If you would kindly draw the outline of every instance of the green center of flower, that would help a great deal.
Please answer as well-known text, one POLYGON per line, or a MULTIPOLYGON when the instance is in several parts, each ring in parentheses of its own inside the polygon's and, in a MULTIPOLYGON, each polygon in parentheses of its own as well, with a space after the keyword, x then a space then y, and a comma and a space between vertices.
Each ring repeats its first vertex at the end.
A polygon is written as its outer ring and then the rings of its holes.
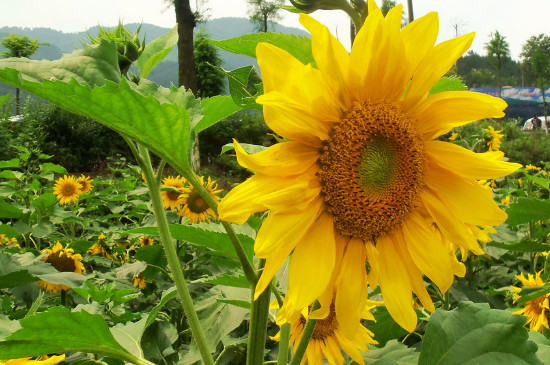
POLYGON ((189 196, 187 202, 189 210, 194 213, 199 214, 204 212, 209 208, 206 202, 200 195, 196 190, 192 190, 189 194, 189 196))
POLYGON ((418 204, 418 194, 423 186, 426 167, 426 160, 423 143, 416 129, 416 121, 403 111, 398 103, 381 102, 372 102, 356 103, 333 128, 329 139, 323 147, 319 161, 319 169, 318 176, 328 211, 333 215, 335 226, 342 234, 369 240, 373 240, 389 232, 401 224, 418 204))

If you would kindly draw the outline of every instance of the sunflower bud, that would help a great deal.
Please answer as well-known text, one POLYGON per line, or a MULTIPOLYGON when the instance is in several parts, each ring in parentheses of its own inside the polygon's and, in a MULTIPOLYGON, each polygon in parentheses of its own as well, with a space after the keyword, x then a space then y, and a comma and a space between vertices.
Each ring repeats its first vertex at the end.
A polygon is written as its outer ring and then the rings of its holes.
POLYGON ((302 12, 307 13, 308 14, 317 10, 331 10, 338 9, 342 10, 349 7, 349 3, 345 0, 290 0, 293 6, 302 12))

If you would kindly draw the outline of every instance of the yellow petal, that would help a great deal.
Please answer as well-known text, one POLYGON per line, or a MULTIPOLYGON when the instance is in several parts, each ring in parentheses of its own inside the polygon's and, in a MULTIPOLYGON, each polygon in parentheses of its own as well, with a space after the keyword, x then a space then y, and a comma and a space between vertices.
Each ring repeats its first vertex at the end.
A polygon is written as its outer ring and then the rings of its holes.
POLYGON ((476 153, 451 143, 439 141, 429 141, 425 143, 425 150, 432 162, 443 168, 454 172, 469 179, 479 180, 486 179, 493 179, 508 175, 520 168, 520 164, 502 161, 504 154, 500 151, 496 151, 481 153, 476 153))
POLYGON ((473 41, 474 33, 470 33, 441 43, 430 50, 418 67, 407 90, 405 98, 405 102, 409 110, 419 102, 424 99, 435 82, 441 78, 453 65, 460 56, 467 51, 473 41))
POLYGON ((412 286, 405 265, 392 239, 387 235, 380 237, 377 241, 377 248, 379 252, 379 282, 385 305, 393 319, 402 327, 412 333, 416 327, 417 321, 417 317, 412 305, 412 286))
POLYGON ((424 135, 424 139, 428 140, 436 138, 441 135, 447 133, 454 128, 468 123, 477 120, 485 118, 497 118, 505 116, 503 111, 507 106, 505 101, 487 94, 465 91, 448 91, 435 94, 425 99, 411 112, 417 115, 419 132, 424 135))
POLYGON ((431 12, 416 20, 410 23, 401 30, 403 41, 406 51, 406 57, 411 68, 408 73, 412 75, 416 70, 418 66, 435 44, 438 35, 439 25, 438 14, 435 12, 431 12))
POLYGON ((337 286, 335 302, 336 315, 342 331, 346 337, 353 338, 359 326, 364 306, 368 297, 367 288, 366 265, 366 248, 362 239, 352 238, 349 242, 345 251, 339 276, 337 280, 337 286))
POLYGON ((236 140, 233 140, 237 157, 237 160, 240 165, 253 171, 268 175, 277 176, 286 176, 299 174, 303 173, 307 170, 316 162, 319 157, 319 150, 293 141, 278 143, 260 152, 253 154, 249 154, 240 146, 236 140))

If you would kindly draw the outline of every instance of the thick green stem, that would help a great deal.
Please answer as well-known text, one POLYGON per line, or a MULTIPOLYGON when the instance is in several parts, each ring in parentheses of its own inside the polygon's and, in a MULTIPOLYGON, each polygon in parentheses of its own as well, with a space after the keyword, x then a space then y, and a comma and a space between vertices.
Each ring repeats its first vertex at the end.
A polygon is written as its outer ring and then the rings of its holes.
POLYGON ((291 327, 290 323, 286 323, 281 326, 280 333, 278 356, 277 365, 288 365, 289 351, 290 331, 291 327))
POLYGON ((140 145, 139 148, 143 165, 142 169, 145 175, 158 228, 161 241, 165 251, 170 271, 172 275, 192 332, 195 341, 199 349, 204 364, 213 365, 214 361, 209 349, 190 295, 180 264, 175 245, 170 232, 168 223, 163 206, 160 192, 160 188, 155 177, 151 163, 149 152, 146 148, 140 145))
MULTIPOLYGON (((250 325, 248 338, 247 357, 247 365, 262 365, 264 361, 265 343, 267 332, 267 328, 269 311, 269 307, 271 291, 271 287, 269 285, 264 292, 254 302, 255 285, 252 285, 251 293, 252 303, 250 315, 250 325)), ((266 260, 262 260, 261 264, 262 268, 266 260)))
MULTIPOLYGON (((302 359, 305 353, 311 339, 313 335, 315 327, 317 320, 309 318, 306 323, 302 332, 302 336, 291 361, 289 365, 297 365, 301 364, 302 359)), ((320 308, 320 303, 316 301, 312 306, 310 312, 312 312, 319 308, 320 308)))
POLYGON ((358 33, 362 26, 364 21, 359 13, 348 1, 344 1, 341 9, 349 15, 353 23, 355 28, 355 32, 358 33))

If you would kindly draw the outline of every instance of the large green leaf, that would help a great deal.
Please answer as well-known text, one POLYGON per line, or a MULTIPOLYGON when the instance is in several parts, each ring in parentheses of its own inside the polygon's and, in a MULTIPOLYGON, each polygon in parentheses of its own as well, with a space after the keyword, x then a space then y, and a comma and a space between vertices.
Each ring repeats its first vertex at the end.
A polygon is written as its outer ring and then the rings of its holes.
POLYGON ((178 38, 177 29, 177 25, 169 31, 169 32, 147 44, 142 53, 136 61, 136 65, 142 78, 146 78, 153 68, 168 55, 177 43, 178 38))
POLYGON ((459 77, 443 77, 435 83, 429 91, 429 96, 440 92, 449 91, 458 91, 467 90, 467 88, 459 77))
POLYGON ((0 200, 0 218, 19 218, 23 213, 20 209, 2 200, 0 200))
POLYGON ((408 332, 396 323, 389 313, 385 306, 380 306, 375 309, 373 313, 376 320, 375 322, 369 324, 369 328, 374 334, 374 338, 378 343, 378 347, 384 347, 388 341, 392 340, 396 340, 408 334, 408 332))
POLYGON ((514 226, 532 221, 546 220, 550 219, 550 200, 542 200, 527 198, 519 198, 517 203, 512 203, 506 211, 508 215, 507 223, 512 226, 514 226))
POLYGON ((48 310, 20 320, 21 329, 17 330, 0 343, 0 359, 20 358, 30 356, 37 356, 50 353, 73 351, 101 354, 135 363, 135 357, 122 347, 115 339, 111 333, 107 324, 101 315, 91 314, 85 311, 73 312, 64 307, 53 307, 48 310))
POLYGON ((235 38, 224 40, 209 40, 214 44, 227 51, 256 58, 256 47, 260 42, 264 42, 272 44, 288 52, 304 64, 310 63, 315 66, 315 61, 312 54, 311 47, 311 39, 306 37, 279 33, 266 32, 260 33, 246 34, 235 38))
POLYGON ((180 172, 184 173, 190 169, 190 156, 194 139, 193 129, 202 117, 200 104, 190 92, 173 87, 169 89, 160 87, 143 78, 138 86, 123 79, 113 82, 108 80, 116 79, 111 74, 113 70, 118 71, 115 43, 103 42, 99 45, 87 47, 93 49, 93 57, 81 57, 82 51, 76 51, 56 61, 15 61, 0 60, 0 81, 35 94, 74 113, 87 116, 132 139, 139 142, 165 160, 180 172), (78 71, 88 70, 81 75, 72 72, 75 67, 78 71), (58 76, 52 77, 52 72, 58 76))
POLYGON ((208 98, 202 99, 201 104, 203 110, 204 116, 193 129, 197 133, 213 125, 241 109, 241 107, 236 104, 231 96, 220 96, 222 95, 208 98))
POLYGON ((537 357, 545 364, 550 364, 550 340, 540 333, 535 331, 529 331, 529 339, 538 345, 537 357))
POLYGON ((431 317, 427 327, 418 364, 423 365, 465 365, 482 364, 487 365, 518 364, 543 364, 536 356, 537 346, 528 339, 528 331, 524 328, 525 320, 524 316, 511 315, 508 311, 492 309, 486 304, 467 302, 460 302, 458 308, 451 311, 438 310, 431 317))
POLYGON ((4 104, 10 99, 11 95, 11 94, 8 93, 8 94, 0 96, 0 106, 2 106, 4 104))
POLYGON ((250 65, 229 71, 222 68, 218 68, 221 72, 225 73, 228 78, 229 90, 232 98, 235 104, 247 109, 262 109, 262 106, 256 103, 255 99, 258 95, 253 96, 248 89, 251 73, 254 72, 254 67, 250 65))
POLYGON ((418 362, 419 353, 403 344, 394 340, 388 341, 384 348, 369 347, 369 351, 364 355, 365 365, 410 365, 417 364, 418 362))
POLYGON ((550 245, 546 244, 542 244, 535 241, 526 241, 505 243, 492 241, 486 244, 487 246, 491 246, 505 249, 509 251, 518 252, 539 252, 550 251, 550 245))

